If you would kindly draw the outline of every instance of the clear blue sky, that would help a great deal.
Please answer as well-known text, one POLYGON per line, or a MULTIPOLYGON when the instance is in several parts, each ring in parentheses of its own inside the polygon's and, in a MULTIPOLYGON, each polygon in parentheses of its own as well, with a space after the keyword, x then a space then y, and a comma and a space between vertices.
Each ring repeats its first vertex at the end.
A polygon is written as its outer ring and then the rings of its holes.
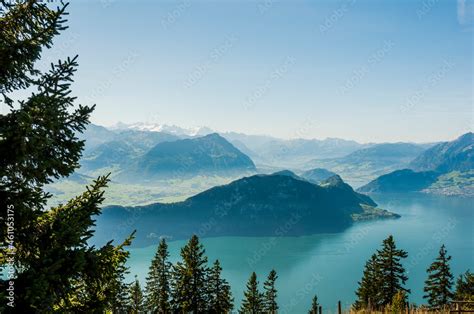
POLYGON ((473 0, 380 1, 347 0, 343 1, 190 1, 147 1, 93 0, 87 1, 74 1, 70 4, 69 29, 55 41, 56 47, 47 53, 48 61, 69 55, 79 54, 80 65, 74 86, 74 93, 83 104, 98 104, 91 121, 104 125, 111 125, 119 121, 129 123, 138 121, 193 126, 207 126, 218 131, 237 131, 253 134, 267 134, 287 138, 301 137, 310 138, 338 137, 366 142, 397 141, 434 141, 451 139, 472 129, 474 119, 473 104, 473 0))

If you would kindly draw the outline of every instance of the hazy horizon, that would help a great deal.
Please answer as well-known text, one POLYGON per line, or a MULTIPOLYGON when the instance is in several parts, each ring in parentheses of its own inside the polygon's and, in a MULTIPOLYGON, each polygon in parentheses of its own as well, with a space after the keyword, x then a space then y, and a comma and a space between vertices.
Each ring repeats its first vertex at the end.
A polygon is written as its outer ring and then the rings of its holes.
MULTIPOLYGON (((186 131, 197 131, 201 129, 208 129, 214 133, 224 134, 229 133, 233 133, 251 136, 256 136, 269 137, 282 140, 296 140, 300 139, 307 140, 325 140, 334 139, 339 140, 354 141, 360 144, 372 144, 395 143, 406 143, 427 144, 439 142, 450 141, 454 140, 463 135, 473 131, 467 131, 464 133, 456 135, 452 138, 448 138, 447 140, 442 140, 425 142, 413 141, 404 141, 400 140, 396 141, 378 141, 368 142, 358 141, 354 139, 350 138, 334 137, 326 137, 322 138, 314 137, 300 137, 296 136, 290 138, 280 137, 270 134, 260 134, 248 133, 240 131, 235 131, 231 130, 225 131, 215 130, 204 125, 186 127, 174 124, 161 123, 151 123, 147 125, 150 125, 176 127, 182 129, 186 131)), ((119 121, 115 123, 110 125, 103 125, 95 123, 93 124, 104 127, 110 130, 118 130, 131 128, 132 129, 138 129, 136 126, 140 124, 145 124, 145 122, 136 121, 131 123, 126 123, 119 121)), ((172 133, 165 130, 160 132, 168 133, 172 133)), ((195 136, 205 136, 196 134, 195 136)), ((150 131, 149 129, 144 131, 150 131)))

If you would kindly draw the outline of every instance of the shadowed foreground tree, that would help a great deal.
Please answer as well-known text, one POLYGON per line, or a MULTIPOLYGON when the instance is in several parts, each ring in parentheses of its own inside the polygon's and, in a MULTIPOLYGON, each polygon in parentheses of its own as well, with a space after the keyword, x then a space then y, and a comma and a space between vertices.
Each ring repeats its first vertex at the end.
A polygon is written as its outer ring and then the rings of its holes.
POLYGON ((446 306, 453 297, 452 288, 453 280, 453 276, 450 270, 449 262, 452 257, 448 255, 444 245, 442 245, 439 252, 439 255, 427 270, 429 275, 425 283, 424 292, 427 294, 423 297, 428 300, 429 307, 436 308, 446 306))
POLYGON ((375 308, 381 308, 390 304, 398 292, 406 292, 401 295, 406 298, 406 294, 410 291, 403 286, 408 278, 405 274, 405 270, 401 264, 401 260, 407 257, 407 253, 403 250, 397 249, 392 235, 383 241, 382 248, 372 255, 370 260, 366 263, 362 279, 356 292, 358 298, 353 306, 357 309, 365 309, 370 307, 375 308))
POLYGON ((168 246, 165 239, 161 240, 154 258, 151 264, 147 279, 146 288, 147 293, 146 297, 147 309, 153 313, 169 313, 171 308, 170 305, 170 290, 171 270, 172 264, 168 261, 169 255, 168 250, 168 246))
POLYGON ((94 107, 75 105, 75 97, 71 96, 70 85, 77 67, 76 58, 55 62, 46 73, 39 70, 34 65, 40 58, 43 49, 51 46, 53 37, 65 29, 66 4, 51 10, 44 1, 0 1, 0 101, 10 112, 0 115, 0 195, 1 217, 5 223, 0 224, 0 237, 2 242, 0 252, 0 265, 9 275, 0 281, 0 311, 24 313, 49 312, 100 312, 111 307, 121 286, 119 272, 124 272, 124 264, 128 256, 124 248, 131 240, 126 240, 123 245, 115 246, 109 243, 100 248, 92 247, 87 243, 93 234, 94 221, 92 217, 100 214, 100 208, 108 178, 100 177, 81 195, 62 205, 48 209, 47 202, 50 195, 44 191, 44 186, 56 179, 70 175, 77 168, 84 143, 76 138, 76 133, 84 131, 94 107), (31 92, 24 100, 14 100, 12 94, 25 95, 31 92), (6 293, 8 288, 14 290, 13 296, 6 293))
POLYGON ((457 300, 462 301, 474 301, 474 274, 472 273, 469 270, 462 274, 457 278, 454 298, 457 300))
POLYGON ((264 283, 264 312, 266 313, 273 314, 277 313, 278 307, 276 299, 277 297, 277 291, 275 285, 276 279, 278 278, 277 274, 275 270, 271 270, 266 281, 264 283))
POLYGON ((317 295, 315 295, 312 300, 312 303, 311 308, 308 313, 309 314, 318 314, 319 306, 317 295))
POLYGON ((245 314, 255 314, 262 313, 264 305, 263 299, 263 295, 259 292, 258 285, 257 277, 255 272, 253 272, 250 277, 248 282, 246 286, 247 290, 244 293, 244 299, 242 302, 241 308, 239 312, 245 314))
POLYGON ((233 300, 231 292, 231 288, 227 281, 221 277, 222 268, 218 260, 216 260, 213 266, 209 271, 208 282, 209 306, 208 313, 230 313, 233 307, 233 300))
POLYGON ((140 285, 139 281, 135 275, 135 279, 134 281, 130 286, 129 307, 129 312, 133 314, 136 314, 141 313, 144 309, 144 303, 143 292, 140 285))
POLYGON ((392 235, 383 241, 382 249, 377 251, 377 274, 378 278, 377 299, 380 305, 387 305, 391 303, 393 298, 399 291, 410 292, 408 289, 404 288, 404 285, 408 279, 405 273, 405 269, 402 265, 401 260, 407 258, 408 255, 406 251, 397 248, 392 235))
POLYGON ((377 255, 373 254, 370 260, 366 262, 365 267, 361 281, 359 282, 359 286, 356 292, 357 298, 355 305, 355 309, 363 309, 371 307, 377 307, 379 302, 378 298, 378 283, 380 274, 378 268, 377 255))
POLYGON ((208 306, 207 293, 207 273, 208 275, 207 258, 205 255, 205 251, 197 236, 193 235, 187 244, 181 250, 182 261, 178 262, 174 267, 173 274, 173 287, 172 296, 173 310, 186 313, 201 313, 206 311, 208 306))

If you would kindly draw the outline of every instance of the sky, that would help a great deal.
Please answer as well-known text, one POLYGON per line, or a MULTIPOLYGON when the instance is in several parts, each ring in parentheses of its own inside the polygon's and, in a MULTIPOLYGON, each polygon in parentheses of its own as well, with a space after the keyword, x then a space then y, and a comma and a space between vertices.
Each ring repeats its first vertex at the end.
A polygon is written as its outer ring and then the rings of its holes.
POLYGON ((98 105, 90 120, 96 124, 111 126, 118 122, 131 123, 140 122, 178 125, 184 127, 206 126, 220 132, 235 131, 250 134, 265 134, 283 138, 318 138, 335 137, 367 142, 403 141, 428 142, 452 139, 472 129, 474 122, 473 79, 473 17, 474 4, 472 0, 376 1, 349 0, 341 1, 240 1, 234 0, 212 1, 76 0, 69 5, 68 29, 58 37, 41 62, 47 62, 79 54, 79 65, 72 91, 80 103, 98 105))

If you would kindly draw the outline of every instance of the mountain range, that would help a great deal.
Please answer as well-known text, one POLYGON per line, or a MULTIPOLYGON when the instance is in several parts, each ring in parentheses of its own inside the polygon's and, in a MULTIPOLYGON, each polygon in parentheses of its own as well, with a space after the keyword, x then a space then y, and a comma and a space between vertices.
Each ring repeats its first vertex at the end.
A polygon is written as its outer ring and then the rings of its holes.
POLYGON ((339 231, 351 225, 353 221, 378 218, 396 218, 398 215, 376 208, 377 204, 368 196, 357 193, 338 176, 334 176, 318 185, 306 181, 289 172, 266 175, 256 175, 242 178, 222 186, 217 186, 177 203, 157 203, 145 206, 133 207, 111 206, 104 208, 102 215, 97 218, 99 238, 107 238, 112 234, 116 238, 124 237, 134 229, 138 229, 137 237, 133 242, 138 245, 148 245, 156 242, 156 238, 166 236, 176 239, 186 238, 193 234, 204 236, 234 236, 238 235, 259 236, 299 235, 339 231))
POLYGON ((336 173, 347 179, 353 186, 360 186, 377 177, 395 170, 405 168, 411 161, 422 153, 430 144, 396 143, 383 143, 373 145, 369 147, 358 150, 342 157, 329 159, 316 159, 309 162, 309 166, 324 168, 336 173))
POLYGON ((417 192, 421 191, 442 194, 451 194, 474 195, 474 137, 473 133, 467 133, 452 141, 440 143, 428 149, 421 154, 408 164, 408 169, 399 170, 385 174, 379 177, 358 189, 361 192, 417 192))
POLYGON ((365 144, 339 139, 311 140, 303 139, 285 140, 263 135, 249 135, 231 132, 218 134, 206 127, 188 129, 172 126, 139 123, 131 125, 119 125, 111 129, 92 124, 80 138, 86 140, 86 146, 79 173, 94 176, 111 171, 113 179, 122 182, 144 183, 148 184, 155 180, 179 178, 187 179, 196 176, 225 176, 234 178, 255 173, 270 173, 280 169, 291 168, 303 178, 314 183, 318 183, 337 173, 352 185, 364 192, 391 191, 411 191, 428 190, 438 193, 448 187, 451 194, 453 186, 459 188, 456 194, 462 194, 470 190, 473 165, 473 133, 468 133, 454 141, 435 144, 395 143, 365 144), (412 171, 400 171, 408 168, 412 171))
POLYGON ((257 135, 250 135, 232 132, 228 132, 221 135, 247 154, 260 166, 301 168, 305 166, 309 161, 318 158, 332 158, 341 157, 360 149, 368 147, 373 144, 361 144, 354 141, 334 138, 328 138, 323 140, 315 139, 280 139, 269 136, 257 135))

